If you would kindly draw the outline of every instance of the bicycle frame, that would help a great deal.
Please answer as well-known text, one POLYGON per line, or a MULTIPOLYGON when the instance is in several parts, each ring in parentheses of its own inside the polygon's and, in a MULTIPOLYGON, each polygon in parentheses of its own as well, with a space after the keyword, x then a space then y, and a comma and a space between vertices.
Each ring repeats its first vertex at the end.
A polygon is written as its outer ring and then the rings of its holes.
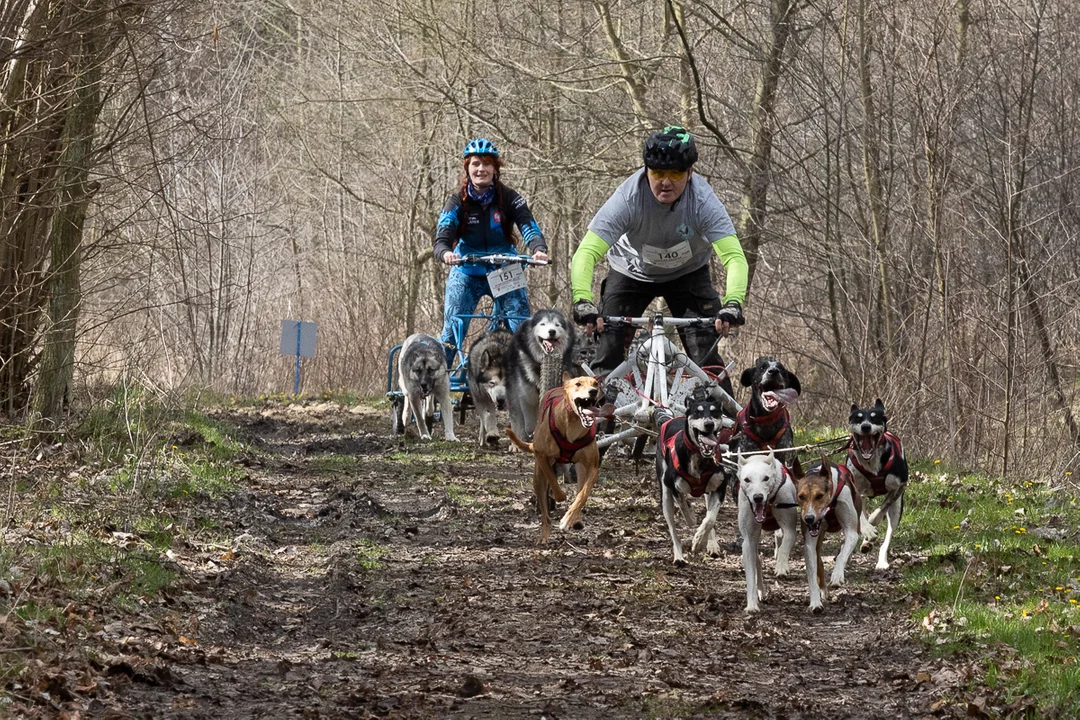
MULTIPOLYGON (((665 334, 664 327, 699 327, 712 320, 703 318, 673 318, 656 313, 650 317, 604 317, 605 323, 615 326, 624 325, 650 328, 649 337, 632 348, 623 362, 607 375, 605 382, 641 395, 640 402, 628 402, 615 408, 614 417, 631 423, 632 427, 597 439, 598 445, 604 447, 619 441, 637 437, 659 426, 656 415, 660 412, 666 419, 685 412, 685 406, 675 401, 685 397, 685 385, 692 382, 691 391, 696 385, 715 383, 711 377, 672 343, 665 334), (670 364, 676 361, 680 354, 682 358, 669 385, 668 372, 670 364), (641 378, 641 362, 644 356, 646 370, 645 377, 641 378), (620 381, 628 387, 619 387, 620 381), (626 380, 630 375, 634 381, 626 380)), ((741 406, 721 388, 716 387, 729 399, 736 410, 741 410, 741 406)), ((736 364, 733 360, 724 370, 729 374, 736 364)), ((586 366, 586 371, 592 374, 591 369, 586 366)))

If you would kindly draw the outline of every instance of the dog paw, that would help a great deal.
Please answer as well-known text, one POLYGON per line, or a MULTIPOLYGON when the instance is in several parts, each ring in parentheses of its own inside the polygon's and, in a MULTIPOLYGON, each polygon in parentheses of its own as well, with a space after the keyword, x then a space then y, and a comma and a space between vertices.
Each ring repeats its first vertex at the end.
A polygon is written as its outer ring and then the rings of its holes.
POLYGON ((713 558, 717 558, 722 555, 722 551, 719 543, 714 540, 709 542, 706 549, 706 554, 713 558))
POLYGON ((824 611, 824 607, 822 603, 819 602, 816 604, 811 603, 809 608, 810 613, 815 614, 819 614, 824 611))
POLYGON ((775 575, 778 578, 787 578, 790 574, 790 568, 787 564, 783 565, 777 564, 775 575))
POLYGON ((837 588, 843 585, 845 581, 845 578, 843 574, 833 574, 830 579, 829 586, 833 588, 837 588))
POLYGON ((433 437, 429 434, 423 434, 425 435, 421 435, 421 440, 430 441, 433 437))
POLYGON ((676 557, 673 561, 673 565, 678 568, 683 568, 687 566, 687 563, 684 558, 680 557, 676 557))
POLYGON ((497 445, 501 436, 496 433, 486 435, 484 442, 490 445, 497 445))
POLYGON ((876 570, 886 570, 890 568, 890 563, 886 560, 879 560, 875 567, 876 570))
POLYGON ((760 606, 756 604, 748 604, 745 609, 746 613, 751 615, 760 613, 760 606))
POLYGON ((864 541, 860 546, 860 552, 866 554, 872 549, 872 545, 870 541, 864 541))

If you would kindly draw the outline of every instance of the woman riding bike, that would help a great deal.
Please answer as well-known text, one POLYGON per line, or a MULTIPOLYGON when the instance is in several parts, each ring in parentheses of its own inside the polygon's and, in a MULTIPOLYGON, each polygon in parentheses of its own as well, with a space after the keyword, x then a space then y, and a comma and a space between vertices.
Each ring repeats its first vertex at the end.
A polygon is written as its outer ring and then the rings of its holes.
MULTIPOLYGON (((455 353, 455 324, 461 324, 460 338, 466 336, 469 320, 460 316, 472 314, 481 297, 492 295, 487 276, 491 269, 482 265, 459 262, 463 256, 474 254, 516 254, 511 227, 516 225, 534 260, 546 261, 548 257, 546 243, 524 197, 500 181, 502 161, 495 145, 487 139, 478 138, 469 142, 462 152, 464 173, 459 189, 450 195, 440 215, 434 243, 434 257, 452 266, 446 285, 444 307, 444 325, 440 339, 447 348, 447 361, 451 366, 455 353)), ((509 321, 512 331, 531 314, 526 290, 522 288, 502 295, 500 299, 503 312, 516 318, 509 321)))

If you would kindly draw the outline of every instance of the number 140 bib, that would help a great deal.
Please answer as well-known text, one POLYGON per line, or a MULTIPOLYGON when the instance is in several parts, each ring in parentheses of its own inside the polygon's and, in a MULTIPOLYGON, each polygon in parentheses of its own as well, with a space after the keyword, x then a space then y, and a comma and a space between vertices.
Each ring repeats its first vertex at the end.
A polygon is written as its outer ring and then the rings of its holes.
POLYGON ((666 269, 676 269, 688 263, 692 259, 693 251, 688 241, 684 241, 668 248, 664 248, 650 245, 644 245, 641 250, 641 256, 644 263, 650 266, 666 269))

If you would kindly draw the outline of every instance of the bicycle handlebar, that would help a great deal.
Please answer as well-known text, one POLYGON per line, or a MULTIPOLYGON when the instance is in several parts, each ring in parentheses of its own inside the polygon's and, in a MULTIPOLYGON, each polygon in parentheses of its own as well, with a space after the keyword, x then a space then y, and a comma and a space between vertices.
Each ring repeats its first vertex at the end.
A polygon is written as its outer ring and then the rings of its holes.
POLYGON ((536 266, 546 266, 550 261, 533 259, 530 255, 506 254, 469 254, 452 261, 452 265, 473 264, 487 265, 494 267, 504 265, 510 263, 519 263, 536 266))
POLYGON ((623 327, 627 326, 644 327, 650 326, 658 322, 665 326, 683 327, 687 326, 706 327, 712 327, 716 318, 704 317, 683 318, 660 316, 660 315, 644 317, 610 316, 603 315, 599 318, 603 318, 604 324, 614 327, 623 327))

